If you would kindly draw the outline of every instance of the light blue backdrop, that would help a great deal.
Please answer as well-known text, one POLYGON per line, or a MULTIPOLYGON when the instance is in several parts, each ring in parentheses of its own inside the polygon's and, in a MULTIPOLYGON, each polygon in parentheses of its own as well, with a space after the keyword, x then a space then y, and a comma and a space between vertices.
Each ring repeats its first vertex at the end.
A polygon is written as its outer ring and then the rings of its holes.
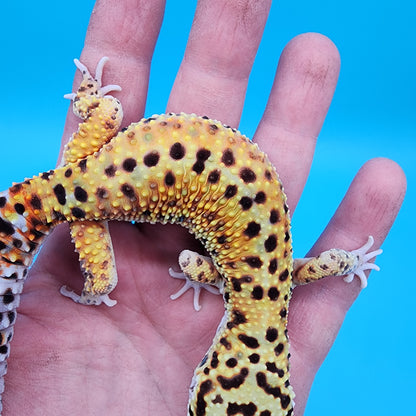
MULTIPOLYGON (((416 63, 414 22, 416 16, 414 3, 409 0, 391 2, 353 0, 341 2, 321 1, 274 2, 251 79, 241 130, 252 137, 265 104, 281 49, 294 35, 308 31, 316 31, 328 35, 337 45, 343 58, 340 79, 333 103, 320 137, 310 179, 293 220, 296 255, 302 256, 318 236, 337 206, 357 170, 368 159, 379 156, 391 157, 402 166, 408 177, 408 193, 402 210, 384 246, 385 253, 377 260, 383 271, 372 275, 369 286, 351 309, 333 349, 317 376, 305 415, 373 415, 411 414, 414 407, 412 400, 416 386, 414 307, 415 303, 414 248, 409 246, 410 236, 415 234, 415 148, 416 128, 415 113, 416 91, 414 78, 416 63), (323 186, 330 188, 330 193, 319 192, 319 198, 314 192, 323 186), (310 210, 314 208, 314 222, 309 223, 310 210)), ((1 166, 0 189, 5 189, 10 183, 49 169, 55 165, 68 102, 61 96, 70 91, 74 69, 71 58, 79 56, 93 1, 89 0, 74 0, 67 2, 21 0, 2 4, 0 31, 2 42, 0 70, 1 87, 0 114, 1 166)), ((172 83, 182 56, 196 1, 169 1, 164 23, 154 59, 147 114, 163 112, 172 83)))

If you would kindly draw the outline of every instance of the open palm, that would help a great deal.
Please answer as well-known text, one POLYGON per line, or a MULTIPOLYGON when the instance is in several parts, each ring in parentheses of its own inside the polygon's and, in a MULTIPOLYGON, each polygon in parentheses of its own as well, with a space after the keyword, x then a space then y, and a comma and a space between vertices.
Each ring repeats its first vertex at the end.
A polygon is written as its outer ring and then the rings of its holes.
MULTIPOLYGON (((59 295, 58 290, 63 283, 80 292, 83 281, 66 225, 58 227, 47 241, 32 269, 21 300, 4 396, 4 415, 70 415, 77 414, 100 415, 184 415, 192 372, 208 348, 223 313, 222 298, 204 293, 202 311, 194 312, 190 293, 172 303, 168 296, 177 290, 181 283, 168 277, 168 268, 176 263, 178 254, 182 249, 196 247, 195 241, 180 227, 142 224, 111 223, 110 227, 116 256, 119 284, 111 296, 119 302, 113 308, 81 306, 59 295)), ((270 1, 241 1, 201 0, 198 5, 185 56, 171 93, 167 111, 204 114, 233 126, 238 126, 249 74, 267 17, 270 1)), ((283 52, 267 106, 254 138, 275 164, 285 186, 290 208, 294 211, 308 174, 316 140, 334 91, 339 69, 338 51, 328 39, 318 34, 305 34, 293 39, 283 52)), ((81 60, 92 69, 103 55, 110 56, 103 81, 122 85, 124 90, 116 96, 123 102, 126 125, 139 119, 144 111, 151 58, 163 15, 164 0, 154 0, 150 3, 143 0, 99 0, 95 6, 81 60)), ((290 306, 289 335, 291 342, 292 383, 296 393, 296 415, 302 415, 314 375, 333 342, 347 310, 360 291, 358 282, 347 285, 338 277, 296 289, 290 306)), ((335 215, 312 250, 312 255, 331 247, 358 248, 371 233, 380 246, 397 214, 404 193, 405 179, 399 167, 387 159, 376 159, 369 162, 360 170, 335 215)), ((69 138, 78 121, 69 114, 65 136, 69 138)))

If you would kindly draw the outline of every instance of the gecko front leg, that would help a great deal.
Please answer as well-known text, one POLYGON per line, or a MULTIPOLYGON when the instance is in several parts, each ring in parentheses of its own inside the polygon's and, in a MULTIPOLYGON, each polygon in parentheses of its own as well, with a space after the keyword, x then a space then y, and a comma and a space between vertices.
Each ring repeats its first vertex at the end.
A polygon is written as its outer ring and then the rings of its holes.
POLYGON ((344 279, 347 283, 351 282, 356 274, 360 279, 362 288, 367 287, 367 279, 364 271, 373 269, 379 270, 378 266, 369 262, 373 258, 382 253, 381 249, 369 252, 368 251, 374 243, 373 237, 369 236, 367 243, 358 249, 352 251, 348 251, 340 249, 330 249, 313 258, 294 259, 293 285, 302 285, 330 276, 345 276, 344 279))
MULTIPOLYGON (((76 93, 68 94, 64 97, 72 100, 74 114, 84 120, 65 147, 61 161, 62 166, 71 162, 77 162, 81 173, 84 168, 83 163, 84 158, 94 153, 115 136, 121 125, 123 114, 121 103, 115 98, 107 94, 111 91, 121 91, 120 87, 116 85, 102 86, 102 76, 104 65, 109 59, 105 57, 98 62, 94 78, 90 73, 85 65, 75 59, 75 65, 83 75, 83 79, 76 93)), ((106 221, 76 221, 70 224, 71 236, 80 260, 81 269, 85 279, 84 287, 81 296, 63 286, 60 293, 78 303, 88 305, 97 305, 104 303, 109 306, 115 305, 116 301, 110 299, 108 295, 117 284, 117 272, 111 238, 106 221)), ((75 197, 81 202, 85 199, 81 190, 75 191, 75 197)), ((68 178, 73 174, 67 171, 68 178)), ((110 176, 114 172, 109 172, 110 176)))

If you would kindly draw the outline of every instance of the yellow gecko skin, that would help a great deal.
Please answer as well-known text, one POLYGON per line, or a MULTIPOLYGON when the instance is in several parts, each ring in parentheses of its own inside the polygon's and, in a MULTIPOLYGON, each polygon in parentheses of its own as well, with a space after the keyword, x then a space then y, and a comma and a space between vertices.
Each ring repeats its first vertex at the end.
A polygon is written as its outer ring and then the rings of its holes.
MULTIPOLYGON (((293 414, 294 394, 289 381, 289 346, 286 329, 292 285, 293 262, 289 212, 283 188, 275 169, 266 156, 257 146, 236 130, 210 118, 180 113, 159 115, 143 119, 120 132, 107 143, 107 137, 90 153, 89 146, 75 143, 82 135, 76 133, 67 149, 78 149, 71 163, 68 150, 60 167, 13 186, 0 194, 0 376, 4 376, 19 298, 28 268, 45 237, 58 224, 63 222, 76 223, 73 238, 84 268, 92 256, 100 264, 114 260, 100 254, 101 239, 88 238, 89 228, 95 237, 97 229, 110 236, 101 222, 109 220, 175 223, 185 227, 202 242, 215 267, 214 278, 209 277, 210 265, 197 260, 196 265, 204 268, 204 282, 217 283, 221 279, 225 308, 225 316, 206 355, 196 369, 190 389, 188 416, 280 416, 293 414)), ((82 295, 73 299, 82 303, 97 303, 108 295, 115 285, 96 291, 93 287, 102 278, 91 269, 82 295)), ((99 114, 94 113, 93 119, 107 120, 114 113, 113 107, 94 105, 99 114)), ((365 255, 360 251, 361 259, 365 258, 365 264, 355 264, 360 270, 374 268, 366 262, 380 251, 365 255)), ((188 278, 195 281, 202 277, 201 270, 188 272, 188 278)), ((88 109, 80 129, 87 132, 90 120, 88 109)), ((104 252, 112 256, 111 239, 104 252)), ((100 103, 108 89, 94 99, 100 103)), ((354 273, 356 269, 346 270, 342 273, 354 273)))

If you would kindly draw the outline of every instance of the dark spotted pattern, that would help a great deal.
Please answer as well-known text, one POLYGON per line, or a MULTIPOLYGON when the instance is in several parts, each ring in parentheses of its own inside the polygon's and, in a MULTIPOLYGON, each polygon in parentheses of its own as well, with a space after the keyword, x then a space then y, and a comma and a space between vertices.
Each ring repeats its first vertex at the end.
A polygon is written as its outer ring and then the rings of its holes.
POLYGON ((242 168, 240 171, 240 176, 242 180, 246 183, 252 183, 256 181, 256 176, 254 172, 249 168, 242 168))
POLYGON ((244 234, 250 238, 253 238, 259 235, 261 228, 260 224, 259 224, 254 221, 248 223, 246 229, 244 230, 244 234))
MULTIPOLYGON (((209 351, 196 371, 196 384, 191 395, 189 415, 196 416, 228 415, 257 416, 287 415, 291 414, 285 326, 287 318, 287 300, 289 296, 291 252, 289 222, 285 200, 273 168, 262 153, 237 131, 210 120, 192 116, 172 115, 168 116, 153 116, 131 126, 105 145, 104 150, 39 176, 42 182, 29 180, 10 189, 11 198, 0 196, 0 248, 6 261, 5 251, 35 250, 51 225, 68 220, 85 225, 89 222, 116 219, 129 221, 176 222, 189 228, 204 245, 225 280, 224 297, 228 316, 216 336, 216 343, 209 351), (2 218, 4 209, 20 214, 19 222, 28 216, 28 241, 15 232, 15 223, 2 218), (242 154, 240 145, 245 146, 246 154, 242 154)), ((5 286, 3 304, 12 304, 19 298, 5 286)), ((198 270, 195 279, 209 278, 207 270, 198 270)), ((116 126, 112 120, 106 120, 108 128, 116 126)), ((197 267, 202 267, 201 261, 196 261, 197 267)))
POLYGON ((117 169, 115 165, 113 164, 110 165, 104 169, 106 176, 110 177, 114 177, 117 169))
POLYGON ((221 160, 224 164, 224 165, 228 167, 233 165, 235 164, 235 160, 234 155, 231 149, 227 148, 223 153, 221 160))
POLYGON ((170 170, 169 172, 167 172, 165 176, 164 181, 167 186, 173 186, 175 184, 176 180, 175 176, 174 175, 170 170))
POLYGON ((238 374, 235 375, 229 378, 227 378, 222 376, 218 376, 217 379, 219 382, 222 388, 226 390, 235 389, 241 386, 244 382, 249 373, 248 369, 244 367, 243 367, 238 374))
POLYGON ((171 146, 170 151, 169 153, 171 158, 175 160, 179 160, 183 158, 185 156, 186 152, 185 148, 181 143, 177 142, 171 146))
POLYGON ((77 201, 82 202, 86 202, 88 199, 88 194, 82 187, 78 186, 76 186, 74 192, 74 196, 77 201))
MULTIPOLYGON (((144 165, 148 167, 152 167, 156 166, 159 162, 160 156, 158 152, 154 151, 150 152, 144 156, 143 161, 144 165)), ((136 163, 134 159, 125 159, 131 161, 130 164, 132 165, 129 167, 132 170, 128 170, 125 166, 126 160, 123 164, 124 169, 131 172, 133 170, 136 165, 136 163), (133 166, 133 162, 132 161, 134 161, 134 167, 132 167, 133 166)))
POLYGON ((204 148, 197 150, 196 157, 196 161, 192 167, 192 170, 198 174, 200 174, 204 171, 205 167, 205 163, 210 156, 211 154, 210 150, 204 148))
POLYGON ((237 193, 238 189, 236 185, 228 185, 225 191, 224 196, 228 199, 234 197, 237 193))
POLYGON ((253 203, 253 200, 250 198, 245 196, 241 198, 239 203, 244 211, 248 210, 252 207, 253 203))
POLYGON ((65 205, 66 203, 66 193, 65 188, 61 185, 63 184, 57 184, 53 189, 53 191, 60 205, 65 205))

